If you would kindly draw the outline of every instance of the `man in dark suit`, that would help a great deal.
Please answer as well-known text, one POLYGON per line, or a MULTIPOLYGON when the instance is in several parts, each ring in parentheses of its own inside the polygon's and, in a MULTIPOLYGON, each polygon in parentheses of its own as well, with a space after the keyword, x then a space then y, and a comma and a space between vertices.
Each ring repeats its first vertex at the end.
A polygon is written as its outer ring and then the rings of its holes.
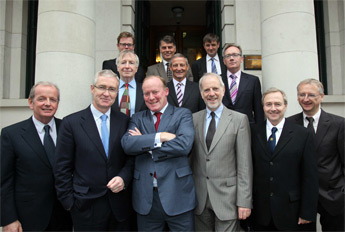
POLYGON ((192 172, 188 160, 188 155, 192 147, 194 138, 194 131, 191 111, 184 108, 178 108, 168 104, 167 99, 169 91, 163 78, 156 76, 150 76, 145 78, 143 85, 143 90, 145 102, 149 110, 144 111, 134 114, 131 120, 128 132, 122 137, 122 145, 125 151, 128 155, 135 156, 135 167, 133 185, 133 196, 132 198, 134 209, 137 213, 138 225, 138 231, 164 231, 166 222, 170 231, 194 231, 194 221, 193 210, 196 205, 196 198, 192 172))
POLYGON ((60 99, 59 90, 54 84, 47 82, 39 82, 33 86, 30 92, 28 100, 30 108, 33 110, 33 116, 28 119, 10 126, 3 129, 1 135, 1 184, 0 188, 1 196, 1 225, 4 231, 72 231, 72 221, 69 212, 65 211, 57 198, 55 189, 53 172, 55 143, 61 120, 54 117, 60 99))
POLYGON ((130 195, 127 189, 132 178, 133 166, 133 160, 126 156, 121 146, 120 141, 128 126, 129 117, 119 112, 112 110, 111 106, 114 102, 118 91, 119 81, 115 73, 110 70, 104 70, 97 73, 94 83, 91 87, 93 98, 92 104, 85 109, 65 117, 62 122, 59 136, 57 141, 55 174, 58 197, 65 209, 71 211, 75 231, 129 231, 129 222, 128 218, 131 210, 130 195))
POLYGON ((307 127, 315 135, 314 140, 316 148, 316 156, 318 165, 319 181, 318 213, 320 214, 320 222, 322 227, 322 231, 344 231, 344 188, 345 184, 344 157, 344 130, 345 118, 328 113, 321 109, 321 103, 324 97, 324 89, 322 83, 314 79, 306 79, 299 83, 297 88, 298 96, 298 101, 303 110, 303 112, 290 117, 288 121, 307 127))
MULTIPOLYGON (((165 35, 159 42, 159 48, 162 60, 160 63, 149 66, 147 70, 146 76, 154 75, 159 76, 164 78, 166 82, 167 82, 171 81, 173 76, 172 75, 171 71, 169 69, 170 62, 172 57, 173 57, 176 52, 176 43, 175 38, 169 35, 165 35)), ((193 81, 193 77, 192 73, 190 69, 188 69, 187 74, 187 79, 191 81, 193 81)))
POLYGON ((201 97, 199 89, 198 84, 191 81, 187 80, 186 75, 189 68, 188 61, 186 57, 183 54, 177 53, 172 57, 171 62, 169 67, 173 74, 173 79, 167 85, 169 89, 168 102, 173 105, 177 107, 182 107, 190 109, 194 113, 206 108, 205 107, 205 104, 201 97))
POLYGON ((250 123, 260 123, 264 121, 264 115, 261 100, 262 95, 261 92, 261 86, 259 78, 255 76, 245 73, 240 70, 240 66, 243 61, 242 52, 240 45, 231 44, 227 44, 223 50, 223 61, 227 68, 226 72, 222 73, 222 78, 224 83, 226 87, 226 91, 223 100, 223 104, 230 109, 243 113, 247 115, 250 123))
MULTIPOLYGON (((117 38, 117 47, 120 53, 121 52, 125 50, 134 51, 135 47, 135 40, 134 35, 128 32, 121 32, 117 38)), ((120 76, 117 66, 116 58, 112 59, 103 61, 102 68, 103 70, 106 69, 112 70, 113 72, 119 76, 120 76)), ((135 79, 138 83, 142 83, 144 78, 145 78, 145 73, 143 69, 138 65, 138 69, 135 75, 135 79)), ((138 64, 139 65, 139 61, 138 64)))
POLYGON ((287 99, 284 92, 275 88, 271 88, 263 94, 263 105, 265 114, 267 118, 266 122, 259 123, 252 126, 252 149, 254 172, 253 209, 253 213, 256 231, 271 231, 284 230, 291 231, 303 229, 304 225, 316 220, 317 196, 318 185, 315 152, 312 135, 308 130, 300 126, 285 120, 284 115, 287 108, 287 99))
POLYGON ((112 107, 116 111, 120 111, 124 113, 129 116, 132 116, 136 112, 138 112, 147 109, 143 97, 142 88, 142 84, 136 81, 134 77, 137 72, 139 64, 139 58, 133 51, 125 50, 121 52, 116 60, 117 64, 118 71, 120 75, 119 94, 118 94, 112 107))
POLYGON ((209 33, 204 36, 203 41, 203 46, 207 54, 206 56, 194 62, 191 67, 193 76, 193 81, 198 83, 200 78, 202 77, 204 73, 215 73, 219 75, 221 75, 226 72, 226 67, 223 62, 223 58, 219 56, 218 55, 218 51, 220 44, 219 36, 215 34, 211 33, 209 33))

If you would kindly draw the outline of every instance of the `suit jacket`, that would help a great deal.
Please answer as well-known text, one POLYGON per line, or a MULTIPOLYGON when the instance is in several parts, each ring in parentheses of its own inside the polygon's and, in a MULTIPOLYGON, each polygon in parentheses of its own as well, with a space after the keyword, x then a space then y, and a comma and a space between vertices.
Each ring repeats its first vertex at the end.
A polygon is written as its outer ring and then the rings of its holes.
POLYGON ((266 123, 264 122, 252 126, 252 150, 254 170, 254 193, 253 198, 254 210, 253 214, 255 220, 258 224, 266 226, 272 218, 275 225, 279 230, 298 230, 298 217, 311 221, 316 221, 318 186, 315 152, 312 135, 308 130, 298 125, 285 121, 281 135, 272 155, 268 146, 266 131, 266 123))
MULTIPOLYGON (((61 223, 72 231, 72 226, 70 214, 62 208, 61 204, 58 202, 54 185, 53 169, 49 161, 44 148, 31 117, 28 119, 10 126, 3 129, 1 135, 1 225, 5 226, 19 219, 24 231, 42 231, 46 229, 52 216, 53 210, 61 220, 61 223)), ((58 131, 61 120, 55 118, 56 127, 58 131)))
MULTIPOLYGON (((201 59, 194 61, 191 67, 193 76, 193 81, 198 83, 202 76, 206 73, 207 73, 207 64, 206 57, 202 57, 201 59)), ((220 56, 218 56, 220 61, 221 71, 222 74, 227 72, 225 71, 227 71, 226 67, 223 62, 223 58, 220 56)))
MULTIPOLYGON (((330 214, 334 216, 338 215, 344 211, 344 191, 345 181, 344 174, 345 176, 344 163, 344 118, 326 112, 322 110, 314 139, 316 147, 316 157, 318 166, 319 180, 319 202, 328 212, 330 214)), ((303 113, 300 113, 288 118, 289 121, 303 126, 303 113)))
POLYGON ((236 100, 233 106, 230 95, 228 80, 226 71, 222 74, 222 78, 225 85, 225 95, 223 98, 223 104, 230 109, 243 113, 247 115, 250 123, 259 123, 264 121, 264 116, 263 107, 261 102, 262 98, 260 81, 258 77, 242 72, 236 100))
MULTIPOLYGON (((204 101, 201 97, 199 88, 198 84, 188 80, 186 80, 186 84, 184 93, 182 101, 182 106, 180 107, 184 107, 189 109, 194 113, 206 108, 204 101)), ((170 81, 167 85, 169 89, 168 102, 173 105, 177 107, 179 107, 176 93, 173 81, 170 81)))
MULTIPOLYGON (((138 111, 146 110, 147 108, 147 107, 144 100, 142 88, 142 83, 140 83, 136 82, 137 86, 136 87, 136 99, 135 112, 140 112, 138 111)), ((116 111, 120 111, 119 105, 118 101, 119 103, 118 97, 119 99, 119 95, 117 95, 117 96, 113 105, 112 104, 112 109, 116 111)), ((122 97, 121 95, 120 97, 122 97)))
POLYGON ((64 118, 60 130, 57 142, 56 155, 56 168, 54 172, 56 179, 56 186, 58 197, 65 209, 69 209, 73 206, 83 210, 88 208, 94 199, 107 195, 114 215, 120 221, 125 220, 128 216, 131 208, 130 199, 130 195, 127 188, 132 179, 133 165, 133 160, 126 156, 121 146, 120 140, 122 136, 126 131, 129 119, 125 114, 111 110, 110 117, 110 131, 109 154, 107 158, 93 115, 89 106, 88 108, 70 115, 64 118), (119 176, 123 179, 126 188, 118 193, 111 192, 106 186, 109 181, 115 176, 119 176))
MULTIPOLYGON (((158 76, 163 77, 166 81, 167 82, 171 81, 171 79, 168 79, 163 62, 160 62, 160 63, 149 66, 147 70, 146 76, 154 75, 158 76)), ((190 68, 189 68, 187 72, 187 79, 191 81, 193 81, 193 75, 190 68)))
POLYGON ((175 107, 169 104, 161 118, 160 123, 158 128, 158 132, 169 132, 176 135, 175 139, 163 143, 161 147, 154 147, 155 137, 156 133, 152 115, 150 110, 142 111, 133 115, 129 127, 131 129, 138 128, 142 134, 141 136, 130 136, 128 132, 122 137, 122 145, 126 153, 135 157, 135 165, 133 185, 133 195, 132 200, 135 211, 142 215, 147 215, 150 211, 152 206, 153 192, 153 173, 157 172, 158 192, 162 206, 167 215, 174 216, 194 209, 196 205, 196 199, 192 171, 189 165, 188 159, 188 155, 192 147, 195 133, 193 129, 192 114, 188 109, 175 107), (152 150, 152 154, 148 153, 152 150))
POLYGON ((205 207, 207 196, 208 195, 217 218, 221 220, 236 220, 238 217, 238 206, 248 208, 252 208, 252 181, 253 177, 252 170, 252 160, 250 146, 250 129, 248 120, 246 116, 242 114, 228 109, 224 107, 222 114, 209 150, 207 150, 205 139, 205 131, 206 109, 193 114, 194 128, 196 132, 193 149, 190 157, 196 189, 198 204, 195 212, 198 216, 202 213, 205 207))
MULTIPOLYGON (((116 57, 115 59, 112 59, 103 61, 102 67, 103 71, 105 69, 109 69, 111 70, 118 75, 119 79, 120 77, 120 75, 117 69, 116 61, 116 57)), ((137 83, 142 83, 145 77, 145 73, 143 69, 139 66, 137 71, 135 75, 135 79, 137 83)))

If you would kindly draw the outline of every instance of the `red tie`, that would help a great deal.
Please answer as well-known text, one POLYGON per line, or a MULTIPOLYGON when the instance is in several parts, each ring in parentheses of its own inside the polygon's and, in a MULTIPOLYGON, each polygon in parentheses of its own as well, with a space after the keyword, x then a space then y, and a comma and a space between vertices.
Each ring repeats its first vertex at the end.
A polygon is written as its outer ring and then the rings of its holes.
POLYGON ((155 128, 157 132, 160 121, 160 118, 162 113, 161 112, 157 112, 153 114, 155 115, 157 119, 155 124, 155 128))

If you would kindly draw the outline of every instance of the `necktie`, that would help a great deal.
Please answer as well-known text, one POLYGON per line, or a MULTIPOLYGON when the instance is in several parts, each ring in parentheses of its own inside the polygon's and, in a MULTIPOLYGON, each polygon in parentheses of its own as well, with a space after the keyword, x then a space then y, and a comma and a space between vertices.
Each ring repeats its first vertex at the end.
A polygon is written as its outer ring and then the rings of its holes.
POLYGON ((272 133, 270 137, 269 138, 268 142, 271 153, 273 153, 276 145, 276 138, 275 134, 277 130, 276 126, 275 128, 274 126, 271 131, 272 131, 272 133))
POLYGON ((211 114, 212 118, 210 123, 208 129, 206 137, 206 144, 208 151, 210 147, 216 130, 215 115, 215 113, 213 112, 209 113, 211 114))
POLYGON ((237 93, 238 91, 236 81, 236 76, 231 74, 230 77, 232 80, 230 87, 230 95, 233 105, 235 104, 237 93))
POLYGON ((50 163, 51 163, 52 166, 54 162, 55 145, 50 134, 50 127, 49 125, 45 125, 44 128, 45 132, 43 141, 45 150, 50 163))
POLYGON ((157 112, 153 114, 155 115, 157 119, 155 125, 155 129, 157 132, 160 121, 160 118, 162 113, 161 112, 157 112))
POLYGON ((107 118, 108 116, 104 114, 101 117, 102 122, 101 123, 101 133, 103 146, 107 157, 108 157, 109 145, 109 132, 107 126, 107 118))
POLYGON ((315 135, 315 130, 313 125, 314 119, 313 117, 306 117, 306 118, 308 121, 309 122, 307 126, 307 129, 313 132, 313 135, 315 135))
POLYGON ((211 63, 212 73, 218 74, 217 73, 217 69, 215 63, 214 59, 215 60, 214 58, 211 58, 212 64, 211 63))
POLYGON ((169 82, 172 78, 172 72, 169 67, 169 64, 171 63, 166 63, 167 69, 167 74, 168 80, 169 82))
POLYGON ((183 97, 181 86, 183 86, 183 83, 178 83, 177 86, 177 98, 179 107, 183 106, 182 105, 182 101, 183 97))
POLYGON ((130 100, 128 87, 128 83, 125 83, 125 90, 122 96, 120 104, 120 111, 125 114, 129 116, 130 116, 130 100))

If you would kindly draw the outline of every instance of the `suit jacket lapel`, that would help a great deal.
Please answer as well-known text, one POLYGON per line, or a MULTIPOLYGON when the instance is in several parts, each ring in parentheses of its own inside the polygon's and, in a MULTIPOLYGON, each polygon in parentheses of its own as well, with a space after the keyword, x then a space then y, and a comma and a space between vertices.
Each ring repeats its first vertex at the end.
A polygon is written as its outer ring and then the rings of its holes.
POLYGON ((168 126, 171 121, 171 118, 174 112, 174 106, 173 106, 170 104, 168 104, 168 106, 164 112, 164 113, 161 118, 158 128, 158 132, 166 131, 167 126, 168 126))
POLYGON ((291 140, 293 131, 291 129, 288 122, 286 120, 281 134, 281 135, 273 153, 272 158, 273 159, 278 155, 281 150, 285 147, 287 143, 291 140))
MULTIPOLYGON (((224 72, 222 75, 222 79, 224 83, 225 87, 225 96, 224 96, 229 104, 232 105, 233 105, 231 100, 228 81, 227 74, 227 72, 224 72)), ((224 102, 224 99, 223 100, 224 102)))
POLYGON ((271 159, 271 153, 268 146, 266 130, 266 120, 265 123, 262 123, 258 125, 258 128, 256 136, 258 141, 262 148, 265 152, 265 153, 269 160, 271 159))
POLYGON ((136 91, 136 100, 135 113, 139 112, 141 109, 141 107, 144 103, 143 93, 142 89, 142 85, 140 83, 136 82, 137 86, 136 91))
POLYGON ((106 160, 107 160, 106 154, 100 137, 97 127, 96 123, 90 109, 90 107, 88 107, 88 108, 84 110, 84 114, 85 115, 81 116, 81 126, 84 130, 86 135, 88 136, 99 152, 100 155, 106 160))
POLYGON ((166 71, 165 70, 164 64, 162 60, 161 64, 160 62, 158 66, 158 71, 161 77, 166 78, 164 79, 168 80, 166 71))
POLYGON ((169 81, 171 82, 168 82, 169 94, 174 103, 174 105, 178 106, 178 103, 176 93, 174 86, 173 81, 169 81))
POLYGON ((37 130, 33 122, 31 117, 27 120, 27 124, 21 129, 23 130, 21 135, 24 140, 33 150, 42 161, 45 165, 51 168, 51 165, 45 151, 41 140, 37 132, 37 130))
POLYGON ((315 137, 314 137, 315 139, 316 151, 320 145, 322 140, 326 135, 331 123, 331 122, 327 113, 322 110, 321 109, 321 113, 317 127, 317 129, 315 137))
POLYGON ((204 110, 201 112, 203 112, 200 116, 200 118, 196 119, 196 122, 198 126, 198 131, 195 132, 199 134, 200 143, 202 146, 205 152, 205 154, 208 154, 208 151, 206 146, 205 135, 205 131, 206 113, 208 111, 204 110))
POLYGON ((186 106, 185 105, 188 101, 188 100, 191 95, 191 91, 189 91, 189 90, 191 86, 191 82, 188 80, 186 80, 186 84, 185 88, 182 102, 182 106, 186 106))
MULTIPOLYGON (((241 75, 240 81, 240 85, 238 87, 238 94, 237 92, 236 100, 235 105, 237 101, 238 103, 238 100, 241 96, 244 91, 247 87, 248 83, 248 78, 245 73, 242 72, 241 75)), ((229 93, 230 95, 230 92, 229 93)))
POLYGON ((201 59, 201 63, 202 73, 207 73, 207 64, 206 57, 202 57, 201 59))

